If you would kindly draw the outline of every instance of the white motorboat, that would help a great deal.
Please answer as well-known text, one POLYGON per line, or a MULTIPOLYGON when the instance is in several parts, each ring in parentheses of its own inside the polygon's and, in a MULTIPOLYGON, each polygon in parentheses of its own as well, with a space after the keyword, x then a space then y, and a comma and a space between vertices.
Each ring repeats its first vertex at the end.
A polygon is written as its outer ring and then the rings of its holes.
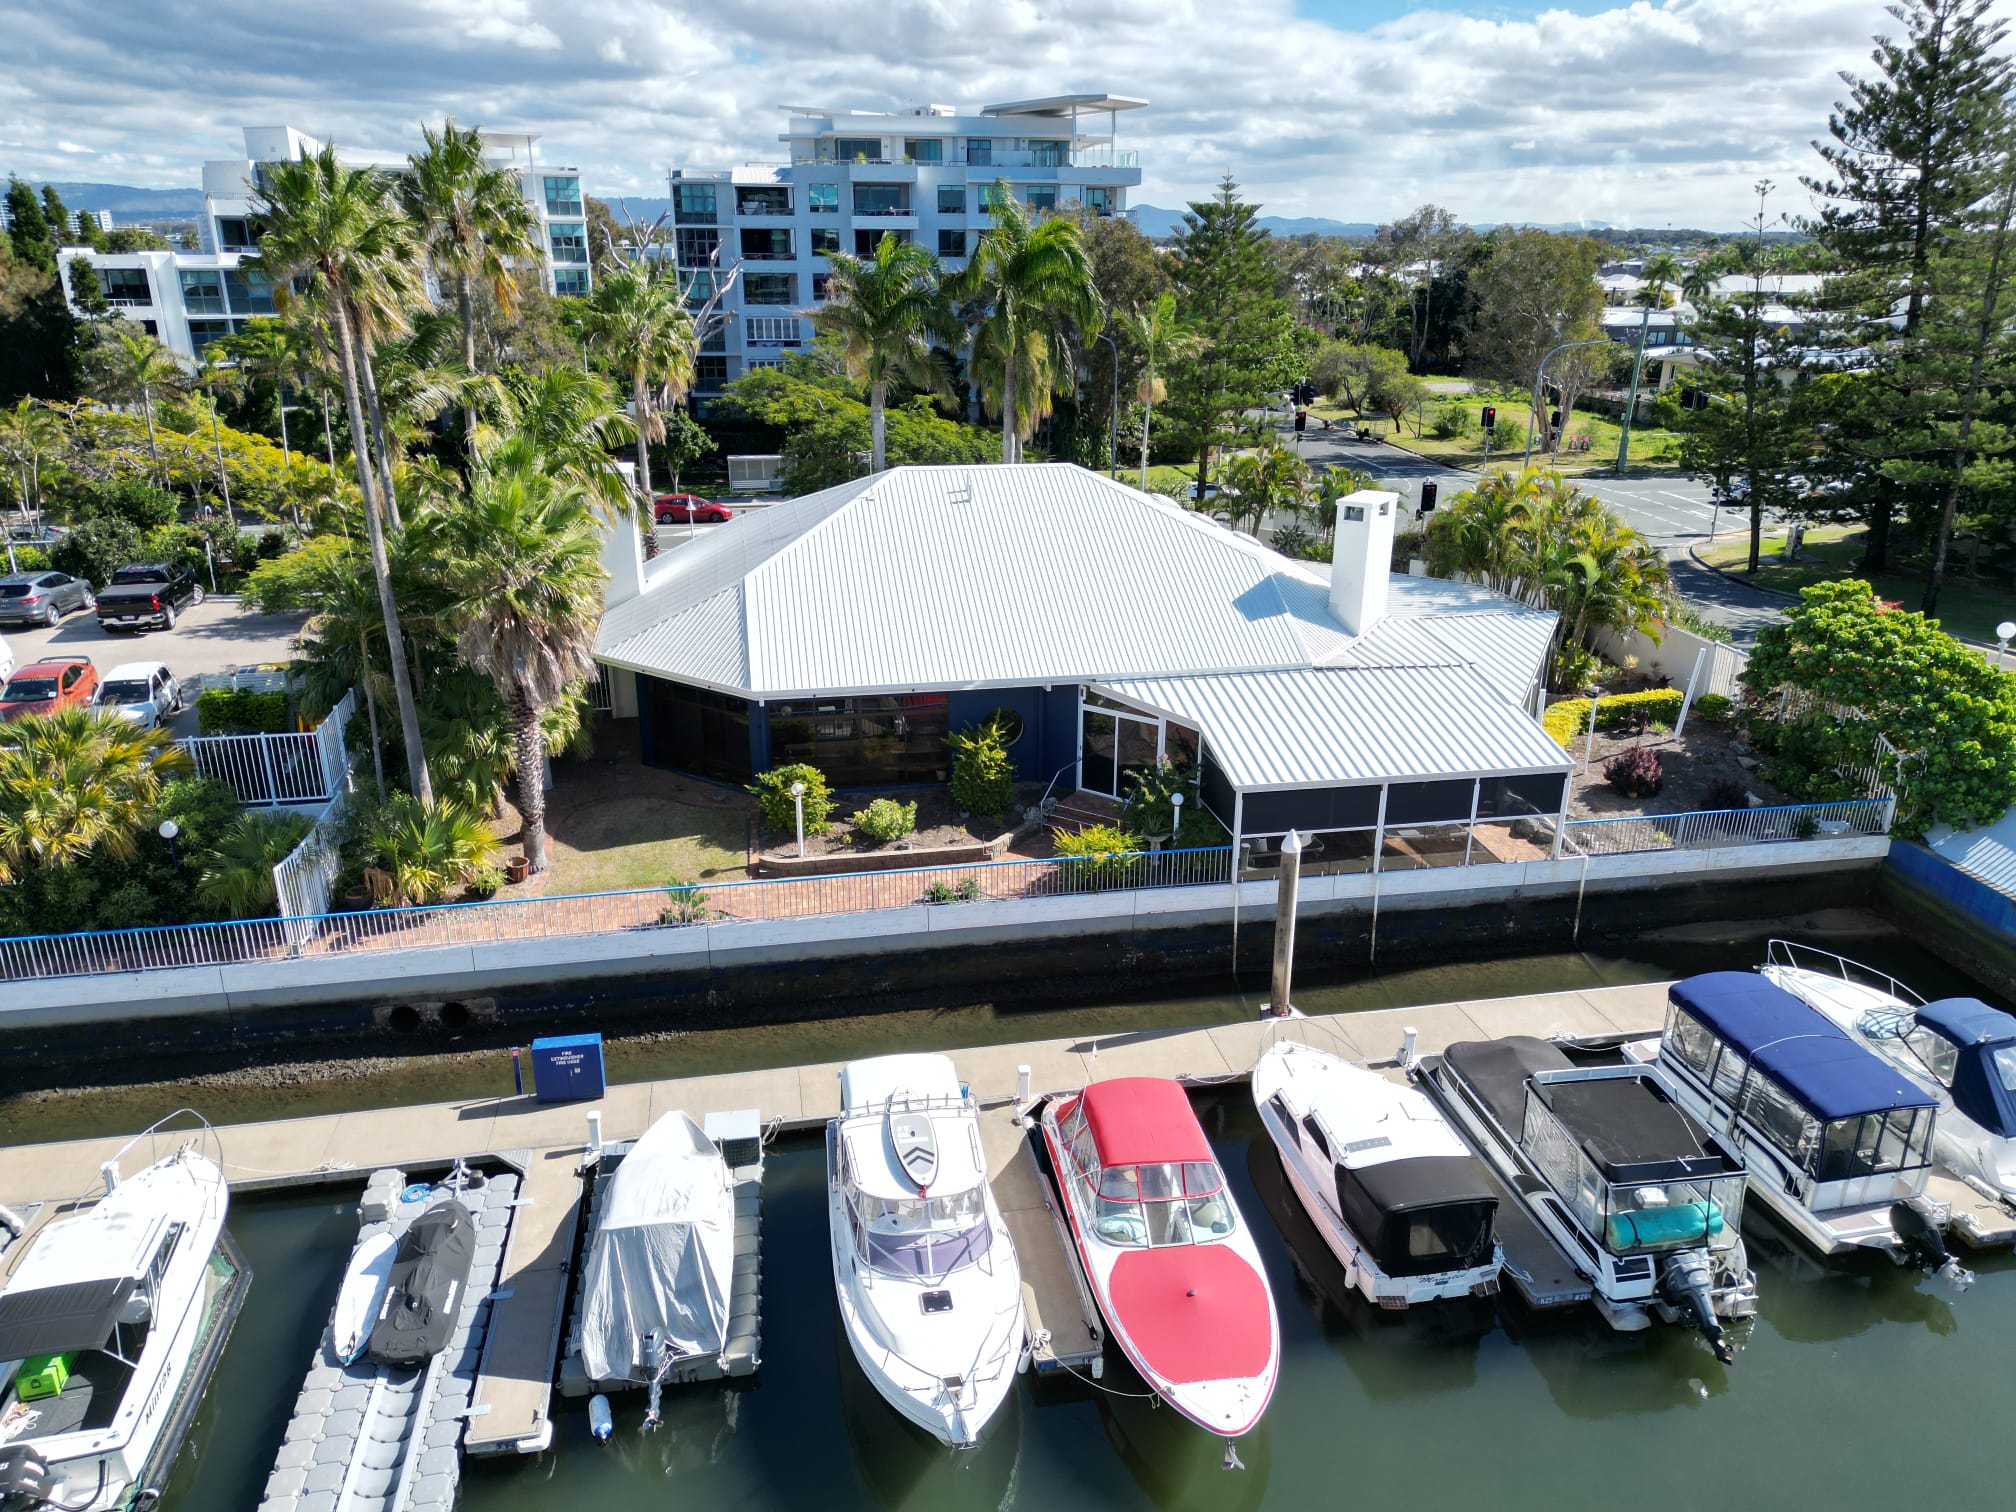
POLYGON ((658 1119, 622 1157, 609 1184, 589 1246, 579 1312, 577 1343, 585 1372, 597 1390, 646 1385, 653 1394, 646 1425, 656 1420, 657 1388, 692 1362, 717 1361, 726 1347, 734 1260, 735 1197, 733 1177, 718 1147, 685 1112, 676 1111, 658 1119))
POLYGON ((64 1512, 128 1512, 156 1501, 240 1307, 250 1273, 224 1228, 229 1196, 214 1132, 163 1127, 186 1115, 178 1114, 140 1135, 104 1165, 107 1193, 82 1212, 50 1222, 32 1235, 0 1294, 0 1386, 0 1507, 59 1508, 64 1512), (121 1164, 146 1141, 149 1164, 126 1176, 121 1164))
POLYGON ((853 1061, 841 1073, 843 1113, 827 1125, 827 1154, 832 1257, 842 1326, 864 1374, 901 1414, 947 1445, 973 1446, 1027 1362, 1025 1310, 1017 1254, 988 1182, 977 1109, 946 1056, 917 1054, 853 1061))
POLYGON ((2016 1018, 1971 997, 1927 1001, 1895 979, 1831 953, 1774 938, 1759 974, 1819 1011, 1877 1052, 1938 1101, 1932 1153, 1937 1161, 1982 1191, 2004 1199, 2016 1199, 2016 1018))
POLYGON ((1623 1050, 1634 1062, 1655 1063, 1682 1106, 1741 1152, 1759 1198, 1805 1243, 1825 1257, 1870 1248, 1964 1286, 1973 1279, 1947 1251, 1942 1237, 1951 1209, 1927 1195, 1939 1101, 1897 1066, 1824 1012, 1756 973, 1726 971, 1674 982, 1661 1038, 1628 1043, 1623 1050))
MULTIPOLYGON (((1173 1080, 1135 1077, 1095 1082, 1073 1097, 1046 1102, 1039 1123, 1052 1168, 1057 1174, 1079 1259, 1113 1337, 1151 1388, 1192 1423, 1230 1440, 1246 1434, 1264 1414, 1278 1380, 1281 1352, 1279 1320, 1256 1241, 1244 1221, 1183 1087, 1173 1080)), ((1239 1463, 1228 1444, 1227 1467, 1239 1463)))
POLYGON ((1647 1328, 1654 1319, 1697 1329, 1724 1364, 1736 1354, 1723 1322, 1755 1316, 1756 1286, 1738 1230, 1747 1177, 1743 1162, 1682 1106, 1656 1073, 1644 1066, 1575 1066, 1555 1044, 1525 1036, 1453 1044, 1423 1069, 1439 1098, 1526 1211, 1591 1284, 1593 1305, 1612 1327, 1625 1331, 1647 1328))
POLYGON ((1294 1190, 1355 1288, 1379 1307, 1397 1309, 1441 1299, 1495 1293, 1503 1257, 1493 1234, 1497 1199, 1469 1150, 1425 1094, 1306 1045, 1282 1041, 1262 1055, 1252 1071, 1252 1095, 1294 1190))

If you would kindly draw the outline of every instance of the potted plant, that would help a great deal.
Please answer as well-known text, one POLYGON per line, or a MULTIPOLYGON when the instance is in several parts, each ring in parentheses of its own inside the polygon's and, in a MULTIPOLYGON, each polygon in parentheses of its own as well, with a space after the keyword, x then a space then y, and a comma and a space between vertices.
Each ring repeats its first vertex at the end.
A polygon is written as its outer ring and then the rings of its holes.
POLYGON ((494 865, 482 865, 470 876, 467 886, 467 897, 472 900, 483 901, 494 897, 499 888, 505 883, 505 870, 494 865))
POLYGON ((524 882, 530 874, 530 858, 521 853, 507 858, 504 867, 506 879, 513 885, 524 882))

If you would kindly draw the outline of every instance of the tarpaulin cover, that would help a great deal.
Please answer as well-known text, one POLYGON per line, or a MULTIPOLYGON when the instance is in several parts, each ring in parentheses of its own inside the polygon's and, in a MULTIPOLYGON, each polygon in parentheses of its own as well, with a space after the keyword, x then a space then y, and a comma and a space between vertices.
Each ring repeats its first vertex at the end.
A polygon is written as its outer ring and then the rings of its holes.
POLYGON ((400 1239, 379 1316, 372 1329, 366 1353, 373 1360, 396 1366, 413 1366, 427 1361, 447 1346, 465 1296, 475 1248, 475 1220, 467 1207, 453 1199, 430 1208, 414 1219, 400 1239))
POLYGON ((1934 1030, 1959 1048, 1952 1089, 1956 1109, 1987 1131, 2005 1138, 2016 1136, 2016 1092, 2001 1067, 2011 1045, 2016 1045, 2016 1019, 1973 998, 1948 998, 1923 1005, 1916 1013, 1917 1022, 1934 1030))
POLYGON ((591 1380, 649 1379, 660 1361, 656 1345, 646 1354, 647 1333, 678 1356, 718 1354, 725 1346, 734 1245, 733 1181, 716 1147, 686 1113, 674 1112, 657 1121, 623 1158, 611 1180, 592 1241, 583 1284, 580 1337, 584 1367, 591 1380))

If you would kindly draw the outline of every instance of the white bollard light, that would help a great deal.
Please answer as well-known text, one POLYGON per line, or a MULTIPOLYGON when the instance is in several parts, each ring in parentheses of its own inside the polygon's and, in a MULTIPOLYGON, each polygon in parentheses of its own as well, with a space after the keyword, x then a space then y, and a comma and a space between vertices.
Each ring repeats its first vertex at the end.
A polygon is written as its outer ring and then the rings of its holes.
POLYGON ((1017 1087, 1016 1100, 1019 1105, 1025 1105, 1031 1100, 1032 1080, 1032 1068, 1025 1064, 1017 1066, 1017 1087))
POLYGON ((602 1115, 600 1109, 587 1112, 588 1136, 588 1154, 592 1157, 599 1157, 603 1148, 602 1125, 602 1115))
POLYGON ((1415 1064, 1418 1033, 1417 1027, 1410 1026, 1403 1028, 1403 1042, 1398 1061, 1403 1068, 1410 1068, 1415 1064))

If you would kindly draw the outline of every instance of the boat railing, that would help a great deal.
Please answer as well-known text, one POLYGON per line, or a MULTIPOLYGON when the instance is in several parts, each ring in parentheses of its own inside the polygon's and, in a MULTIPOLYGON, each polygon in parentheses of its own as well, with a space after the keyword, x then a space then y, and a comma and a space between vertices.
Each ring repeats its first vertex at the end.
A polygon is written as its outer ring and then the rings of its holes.
MULTIPOLYGON (((970 1091, 962 1087, 959 1095, 935 1094, 892 1093, 878 1104, 873 1105, 858 1111, 874 1116, 905 1112, 960 1111, 972 1109, 974 1104, 970 1091)), ((848 1116, 858 1116, 857 1111, 849 1109, 848 1116)))
POLYGON ((1767 943, 1767 964, 1792 969, 1817 971, 1835 975, 1849 983, 1881 989, 1913 1009, 1924 1006, 1926 1000, 1917 992, 1886 973, 1822 948, 1773 937, 1767 943))
POLYGON ((99 1167, 111 1177, 124 1178, 126 1157, 145 1142, 147 1149, 146 1165, 151 1166, 164 1158, 163 1145, 178 1134, 184 1138, 169 1151, 192 1147, 211 1161, 221 1173, 224 1167, 223 1149, 218 1132, 205 1116, 193 1109, 185 1107, 170 1113, 135 1135, 99 1167), (194 1120, 194 1127, 183 1124, 183 1120, 194 1120))

